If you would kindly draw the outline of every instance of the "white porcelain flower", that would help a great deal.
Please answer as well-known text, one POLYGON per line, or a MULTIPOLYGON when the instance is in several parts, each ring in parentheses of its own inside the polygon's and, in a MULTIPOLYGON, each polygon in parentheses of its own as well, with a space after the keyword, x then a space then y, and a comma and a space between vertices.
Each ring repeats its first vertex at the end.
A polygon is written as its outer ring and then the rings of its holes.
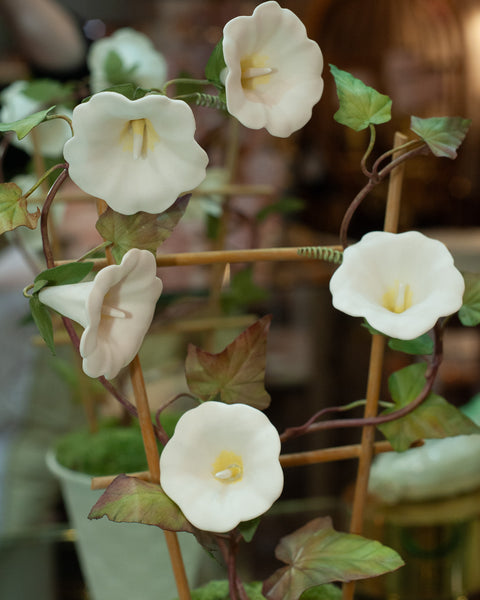
MULTIPOLYGON (((30 154, 34 153, 34 146, 33 135, 37 136, 37 142, 39 151, 43 156, 55 158, 61 156, 64 145, 71 135, 68 123, 62 119, 54 119, 39 125, 20 141, 16 135, 12 135, 12 144, 30 154)), ((10 123, 21 119, 45 108, 40 102, 30 98, 23 93, 28 85, 27 81, 20 80, 13 83, 3 90, 0 95, 2 106, 0 110, 0 123, 10 123)), ((63 106, 57 106, 54 112, 71 117, 73 111, 63 106)))
POLYGON ((181 509, 189 521, 200 529, 219 533, 230 531, 242 521, 250 520, 266 512, 283 491, 283 473, 279 462, 280 440, 276 430, 263 412, 244 404, 225 404, 220 402, 208 401, 185 413, 180 419, 173 435, 163 451, 160 459, 161 485, 165 492, 181 509))
POLYGON ((225 79, 227 110, 248 128, 257 129, 264 127, 274 136, 285 137, 304 126, 311 117, 312 109, 321 97, 324 83, 322 78, 323 60, 321 50, 315 41, 308 39, 305 26, 291 10, 281 8, 276 1, 268 1, 257 6, 252 15, 236 17, 227 23, 223 31, 223 53, 227 69, 225 79))
POLYGON ((461 308, 464 289, 464 279, 454 265, 453 258, 444 244, 415 231, 397 234, 377 231, 368 233, 357 243, 346 248, 342 263, 332 277, 330 283, 333 305, 346 314, 364 317, 372 327, 386 335, 403 340, 413 339, 429 331, 440 317, 450 315, 461 308))
POLYGON ((115 92, 101 92, 96 94, 87 102, 76 107, 73 112, 74 136, 65 144, 64 155, 69 165, 70 178, 84 191, 106 201, 110 207, 120 213, 129 215, 141 211, 156 214, 166 210, 181 194, 194 188, 205 178, 208 156, 194 139, 195 121, 190 107, 182 101, 155 94, 132 101, 115 92))
POLYGON ((155 49, 150 39, 143 33, 127 27, 117 30, 110 36, 94 41, 91 46, 87 58, 87 63, 90 73, 90 83, 91 89, 95 93, 121 83, 133 83, 144 89, 160 88, 165 81, 167 73, 167 64, 162 54, 155 49), (126 76, 119 79, 112 77, 113 73, 108 69, 108 62, 112 52, 121 60, 122 74, 126 76))
POLYGON ((98 273, 93 281, 42 288, 39 294, 40 301, 63 315, 73 319, 85 328, 80 341, 80 353, 83 358, 83 371, 91 377, 105 376, 108 380, 115 377, 122 368, 130 363, 139 350, 153 317, 156 303, 162 291, 162 282, 156 275, 156 260, 151 252, 134 248, 127 252, 119 265, 111 265, 104 268, 98 273))

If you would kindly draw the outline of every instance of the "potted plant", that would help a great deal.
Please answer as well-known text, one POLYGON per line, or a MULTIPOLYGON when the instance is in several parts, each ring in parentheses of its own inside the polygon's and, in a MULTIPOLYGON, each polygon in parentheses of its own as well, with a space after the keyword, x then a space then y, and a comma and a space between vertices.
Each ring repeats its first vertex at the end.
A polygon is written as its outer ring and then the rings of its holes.
MULTIPOLYGON (((375 452, 402 451, 426 438, 478 433, 479 428, 456 408, 432 392, 442 358, 443 335, 450 317, 456 313, 464 326, 480 323, 478 301, 479 275, 462 276, 446 246, 417 231, 398 232, 402 164, 422 154, 454 159, 470 125, 464 117, 412 117, 408 137, 398 135, 392 148, 375 157, 376 127, 391 120, 392 100, 345 71, 330 65, 340 104, 334 120, 356 132, 365 131, 369 140, 359 166, 367 181, 347 209, 339 228, 339 245, 330 246, 228 250, 223 245, 231 209, 226 201, 218 222, 215 251, 167 254, 157 251, 168 235, 179 227, 192 191, 205 180, 209 155, 195 139, 196 118, 189 104, 219 110, 220 118, 229 119, 227 182, 223 195, 232 193, 238 147, 238 123, 250 129, 265 129, 273 137, 286 138, 306 125, 323 91, 323 57, 318 44, 308 38, 304 26, 295 14, 270 0, 259 5, 251 15, 230 20, 205 67, 205 79, 178 78, 147 89, 124 83, 98 92, 75 106, 71 120, 65 115, 53 115, 51 106, 17 121, 0 124, 0 131, 14 131, 20 138, 55 118, 67 120, 72 134, 63 147, 64 161, 54 166, 26 194, 9 182, 0 188, 10 220, 2 220, 5 230, 40 224, 46 267, 25 290, 34 319, 48 347, 55 348, 49 308, 59 313, 86 375, 97 379, 139 422, 148 472, 117 473, 107 481, 94 479, 93 485, 107 488, 90 509, 88 527, 93 530, 108 518, 116 530, 163 530, 179 599, 197 598, 243 600, 249 597, 279 600, 354 598, 354 581, 398 570, 404 564, 397 551, 362 535, 371 459, 375 452), (153 421, 139 354, 164 287, 156 268, 281 260, 327 262, 334 271, 329 286, 334 308, 353 317, 361 317, 372 337, 366 397, 345 405, 320 408, 304 423, 293 423, 280 433, 265 412, 272 400, 264 382, 271 315, 259 317, 222 349, 189 343, 185 360, 186 394, 195 405, 182 413, 171 436, 161 423, 167 401, 153 421), (275 555, 283 565, 261 581, 244 582, 237 564, 239 547, 253 538, 260 519, 282 495, 285 468, 347 457, 360 459, 349 532, 336 530, 328 517, 317 517, 279 540, 275 555), (56 261, 47 226, 49 210, 68 175, 86 193, 100 199, 96 227, 104 242, 76 260, 56 261), (225 565, 225 579, 192 591, 184 569, 191 561, 182 555, 177 536, 183 532, 220 557, 225 565), (350 223, 359 205, 386 178, 390 178, 384 231, 368 231, 358 242, 349 243, 350 223), (321 430, 354 426, 362 430, 361 444, 296 453, 282 450, 291 439, 321 430), (379 400, 386 346, 412 359, 412 364, 389 375, 389 402, 379 400), (28 212, 26 198, 50 175, 55 176, 40 213, 28 212), (127 399, 115 382, 122 369, 128 369, 134 401, 127 399), (363 405, 364 417, 327 418, 363 405), (387 440, 374 442, 376 428, 387 440)), ((210 281, 209 316, 218 317, 224 268, 210 281)), ((105 58, 106 67, 124 75, 136 72, 114 51, 105 58)), ((155 579, 158 569, 149 566, 147 578, 162 597, 171 592, 155 579)), ((139 595, 140 579, 130 573, 135 596, 139 595)), ((102 566, 98 578, 113 582, 102 566)))

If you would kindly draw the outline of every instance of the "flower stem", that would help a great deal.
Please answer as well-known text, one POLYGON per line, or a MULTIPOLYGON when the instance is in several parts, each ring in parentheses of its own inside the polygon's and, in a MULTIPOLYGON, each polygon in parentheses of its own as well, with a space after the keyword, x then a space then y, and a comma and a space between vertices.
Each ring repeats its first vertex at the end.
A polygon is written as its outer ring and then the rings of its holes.
POLYGON ((66 121, 69 125, 72 135, 74 134, 72 123, 71 119, 65 115, 59 114, 51 114, 53 115, 48 115, 45 117, 45 121, 56 119, 61 119, 66 121))
POLYGON ((370 123, 369 127, 370 131, 370 137, 369 144, 364 155, 363 156, 360 163, 362 171, 366 177, 370 177, 371 173, 366 166, 366 162, 372 151, 375 143, 376 137, 376 131, 374 125, 370 123))
POLYGON ((104 241, 95 247, 90 250, 86 253, 76 260, 76 262, 81 262, 103 249, 107 248, 112 245, 112 242, 108 241, 104 241))
POLYGON ((167 95, 167 88, 172 85, 180 83, 180 84, 193 85, 211 85, 211 82, 208 80, 201 80, 193 78, 175 78, 166 82, 161 90, 162 95, 167 95))
POLYGON ((55 266, 54 258, 48 235, 48 218, 50 207, 59 189, 67 177, 68 175, 68 166, 65 162, 65 164, 58 165, 54 168, 62 168, 64 169, 57 178, 51 187, 43 204, 40 222, 40 228, 42 239, 43 250, 47 266, 47 268, 51 268, 55 266))
POLYGON ((34 193, 37 188, 41 186, 44 181, 56 170, 62 168, 66 168, 66 164, 56 164, 47 170, 39 179, 23 196, 26 200, 32 193, 34 193))
MULTIPOLYGON (((345 213, 340 228, 340 242, 343 248, 347 247, 348 230, 352 217, 366 196, 397 167, 403 162, 423 153, 429 148, 424 142, 419 146, 417 146, 411 150, 402 154, 391 161, 388 165, 378 172, 375 171, 375 164, 368 182, 358 193, 355 197, 345 213)), ((391 152, 396 152, 398 148, 393 148, 391 152)))

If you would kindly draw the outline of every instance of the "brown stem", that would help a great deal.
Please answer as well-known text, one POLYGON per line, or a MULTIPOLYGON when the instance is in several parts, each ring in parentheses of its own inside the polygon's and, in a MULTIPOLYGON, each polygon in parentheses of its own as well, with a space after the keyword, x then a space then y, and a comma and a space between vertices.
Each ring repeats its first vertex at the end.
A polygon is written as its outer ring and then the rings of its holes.
MULTIPOLYGON (((366 185, 362 188, 349 206, 343 218, 340 229, 340 242, 343 248, 347 247, 348 230, 352 217, 366 196, 398 166, 405 161, 423 153, 428 148, 425 143, 420 146, 402 154, 393 160, 385 167, 379 171, 372 170, 371 176, 366 185)), ((378 168, 378 159, 374 166, 378 168)))
MULTIPOLYGON (((108 380, 102 376, 98 378, 98 380, 104 388, 107 391, 123 406, 127 413, 136 418, 138 418, 138 412, 136 408, 126 397, 122 395, 120 391, 108 380)), ((79 352, 80 341, 71 320, 66 317, 62 317, 62 321, 67 332, 76 351, 79 352)), ((154 426, 154 430, 157 438, 163 443, 167 443, 162 440, 162 435, 161 431, 158 427, 154 426)))
MULTIPOLYGON (((303 434, 329 429, 342 428, 372 426, 377 426, 403 417, 414 411, 427 398, 431 391, 442 360, 443 354, 442 329, 441 325, 437 324, 434 329, 435 337, 435 344, 433 357, 426 374, 426 382, 421 392, 415 399, 405 406, 390 413, 379 416, 372 416, 360 418, 340 419, 318 423, 313 423, 311 418, 307 423, 311 423, 306 427, 303 425, 287 429, 280 437, 282 441, 286 441, 303 434)), ((321 411, 316 416, 341 409, 341 407, 330 407, 321 411)))
POLYGON ((64 167, 64 169, 59 175, 51 187, 48 193, 42 208, 40 223, 40 228, 44 255, 46 260, 47 268, 51 268, 55 266, 52 249, 50 243, 48 233, 48 216, 51 205, 59 189, 67 177, 68 175, 68 166, 66 163, 63 165, 58 165, 64 167))

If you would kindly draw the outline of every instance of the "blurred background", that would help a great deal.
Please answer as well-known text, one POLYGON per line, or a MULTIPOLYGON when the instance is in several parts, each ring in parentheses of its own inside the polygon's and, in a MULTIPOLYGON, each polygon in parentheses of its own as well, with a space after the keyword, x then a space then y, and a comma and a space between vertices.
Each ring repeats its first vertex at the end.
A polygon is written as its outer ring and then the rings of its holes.
MULTIPOLYGON (((392 121, 377 128, 378 153, 391 147, 395 131, 408 131, 410 116, 464 116, 473 123, 456 161, 419 156, 406 166, 399 230, 418 229, 446 242, 461 270, 478 272, 480 251, 480 0, 299 0, 280 2, 303 19, 310 37, 319 43, 325 59, 325 91, 307 126, 287 139, 274 139, 264 131, 238 130, 239 148, 234 183, 264 187, 257 193, 240 193, 228 199, 228 219, 223 244, 230 248, 322 245, 336 243, 343 212, 365 181, 358 165, 368 142, 367 133, 351 131, 332 120, 338 104, 328 63, 344 69, 393 99, 392 121), (280 201, 290 209, 269 211, 269 206, 280 201)), ((0 599, 70 600, 88 597, 58 486, 45 467, 44 454, 57 437, 85 420, 64 364, 75 362, 67 345, 54 357, 37 341, 21 291, 35 276, 35 266, 25 258, 14 235, 0 244, 0 599), (24 577, 26 564, 35 575, 24 577)), ((279 430, 302 422, 322 407, 344 404, 364 397, 370 337, 356 321, 332 310, 328 285, 330 267, 321 263, 262 263, 247 271, 245 264, 232 269, 232 276, 244 274, 249 286, 223 290, 225 316, 274 315, 268 350, 267 386, 273 401, 267 412, 279 430)), ((222 0, 63 0, 0 0, 0 85, 3 90, 15 81, 49 77, 63 82, 88 80, 87 55, 92 43, 128 26, 147 35, 168 63, 167 79, 183 74, 199 78, 226 22, 239 14, 250 15, 258 2, 222 0)), ((149 384, 157 397, 168 397, 183 385, 182 364, 187 341, 204 341, 206 336, 167 330, 170 322, 209 314, 209 285, 220 277, 210 270, 179 267, 160 271, 169 305, 160 309, 153 335, 162 337, 163 352, 149 346, 143 357, 149 384)), ((285 504, 262 525, 265 543, 253 551, 259 559, 246 566, 262 578, 276 567, 270 556, 275 540, 320 511, 331 512, 340 524, 345 515, 345 491, 355 478, 356 460, 290 469, 286 474, 285 504)), ((437 391, 460 407, 480 392, 480 338, 476 328, 466 330, 454 324, 449 328, 437 391)), ((75 257, 98 242, 94 228, 96 209, 88 200, 82 203, 72 185, 65 194, 75 197, 58 212, 57 250, 65 258, 75 257)), ((208 108, 196 107, 197 139, 210 155, 212 167, 223 168, 227 146, 225 118, 208 108)), ((182 224, 162 248, 162 252, 192 251, 218 247, 219 239, 211 236, 212 220, 198 214, 182 224)), ((383 228, 386 184, 379 185, 354 217, 349 234, 356 240, 369 230, 383 228)), ((357 442, 360 432, 346 429, 307 436, 289 443, 286 453, 357 442)), ((5 182, 31 168, 32 158, 22 150, 2 142, 0 150, 5 182)), ((387 374, 407 364, 405 356, 392 352, 386 355, 387 374)), ((237 331, 229 328, 208 341, 218 352, 237 331)), ((448 584, 445 595, 432 598, 461 598, 448 584)), ((478 536, 478 511, 468 517, 478 536)), ((104 411, 110 413, 110 400, 102 399, 104 411)))

